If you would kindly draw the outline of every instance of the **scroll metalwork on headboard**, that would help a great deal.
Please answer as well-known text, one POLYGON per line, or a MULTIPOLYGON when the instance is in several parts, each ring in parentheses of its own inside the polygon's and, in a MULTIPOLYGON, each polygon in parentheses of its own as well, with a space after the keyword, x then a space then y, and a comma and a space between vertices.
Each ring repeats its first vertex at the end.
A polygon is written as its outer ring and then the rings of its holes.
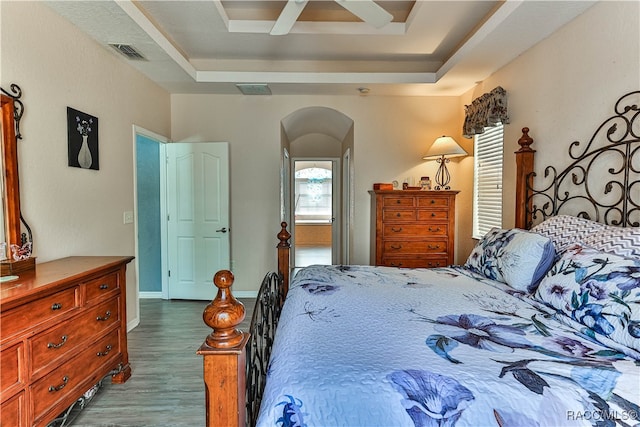
POLYGON ((533 179, 527 179, 527 216, 532 223, 541 221, 550 216, 561 214, 567 214, 617 226, 640 226, 640 118, 640 91, 635 91, 622 95, 615 104, 614 114, 600 125, 586 144, 575 140, 570 146, 568 152, 571 163, 559 173, 554 166, 547 166, 544 172, 543 189, 533 189, 533 179))

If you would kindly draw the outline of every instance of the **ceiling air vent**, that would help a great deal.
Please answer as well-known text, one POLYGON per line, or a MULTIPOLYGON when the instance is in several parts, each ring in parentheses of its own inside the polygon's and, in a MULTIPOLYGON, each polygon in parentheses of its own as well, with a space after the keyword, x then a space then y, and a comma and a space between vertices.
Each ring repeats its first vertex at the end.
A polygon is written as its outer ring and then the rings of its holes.
POLYGON ((131 60, 145 60, 147 59, 132 46, 124 44, 109 44, 111 47, 127 58, 131 60))
POLYGON ((267 84, 258 84, 250 83, 252 84, 247 84, 241 83, 243 84, 236 84, 236 86, 243 94, 248 95, 271 95, 272 92, 267 84))

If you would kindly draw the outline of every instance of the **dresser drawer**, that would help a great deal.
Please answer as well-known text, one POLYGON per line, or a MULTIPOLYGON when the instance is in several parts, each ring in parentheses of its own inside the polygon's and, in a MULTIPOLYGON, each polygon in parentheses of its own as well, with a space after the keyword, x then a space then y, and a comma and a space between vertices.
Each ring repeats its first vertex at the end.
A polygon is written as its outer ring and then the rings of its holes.
POLYGON ((8 400, 2 403, 0 410, 0 426, 5 427, 21 427, 26 426, 26 419, 25 396, 25 392, 20 392, 20 393, 8 400))
POLYGON ((448 246, 446 241, 440 241, 437 240, 433 241, 385 241, 383 247, 384 255, 401 254, 433 254, 446 253, 448 246))
POLYGON ((118 310, 119 298, 114 298, 87 310, 79 316, 73 318, 52 329, 43 332, 28 340, 32 362, 32 376, 36 375, 58 359, 75 350, 84 342, 92 337, 102 335, 112 325, 119 322, 118 310))
POLYGON ((448 265, 448 262, 446 258, 419 259, 415 258, 399 258, 383 257, 381 265, 385 266, 405 268, 425 268, 444 267, 448 265))
POLYGON ((398 209, 385 209, 383 212, 383 222, 406 221, 416 221, 416 211, 413 209, 406 209, 402 210, 398 209))
POLYGON ((76 286, 25 304, 19 307, 3 312, 0 318, 0 334, 3 339, 22 331, 33 328, 37 324, 45 322, 60 316, 74 309, 78 308, 79 304, 78 292, 79 288, 76 286))
POLYGON ((24 374, 22 371, 24 365, 21 363, 24 358, 24 348, 22 343, 19 343, 10 347, 3 348, 0 354, 0 396, 4 396, 7 390, 14 386, 20 386, 20 384, 24 383, 24 374))
POLYGON ((110 295, 114 291, 119 289, 118 275, 115 271, 114 273, 104 276, 98 279, 93 280, 85 284, 86 290, 86 296, 87 302, 93 302, 91 301, 110 295))
POLYGON ((399 207, 414 207, 414 197, 410 196, 403 196, 399 195, 397 196, 385 196, 383 199, 383 207, 390 207, 394 206, 399 207))
MULTIPOLYGON (((106 368, 102 374, 99 369, 119 354, 119 330, 115 330, 106 336, 93 342, 83 351, 32 385, 31 390, 34 412, 34 419, 38 418, 55 405, 63 402, 65 406, 71 404, 82 390, 75 390, 80 384, 88 379, 93 383, 99 381, 102 376, 107 374, 110 369, 106 368)), ((88 384, 87 389, 92 385, 88 384)))
POLYGON ((418 221, 447 221, 449 218, 449 211, 445 210, 417 210, 417 217, 418 221))
POLYGON ((449 198, 445 197, 420 197, 417 201, 417 207, 436 207, 449 208, 449 198))
POLYGON ((387 238, 398 237, 423 237, 432 235, 446 236, 448 231, 448 226, 445 224, 398 224, 394 225, 390 224, 385 224, 383 227, 383 237, 387 238))

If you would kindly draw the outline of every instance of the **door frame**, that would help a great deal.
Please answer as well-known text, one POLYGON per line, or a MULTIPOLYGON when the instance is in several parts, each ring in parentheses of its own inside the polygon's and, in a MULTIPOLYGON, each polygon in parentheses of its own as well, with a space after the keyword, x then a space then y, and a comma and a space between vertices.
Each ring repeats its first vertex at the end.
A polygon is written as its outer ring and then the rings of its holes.
POLYGON ((323 156, 319 157, 293 157, 289 158, 289 179, 287 184, 289 187, 289 207, 288 211, 291 222, 289 229, 291 236, 291 246, 290 250, 291 254, 292 265, 295 266, 295 199, 296 195, 295 190, 295 163, 298 161, 311 162, 331 161, 332 165, 332 216, 334 220, 332 223, 332 264, 339 264, 343 262, 342 234, 342 215, 343 209, 342 205, 343 197, 342 193, 341 158, 337 157, 323 156))
MULTIPOLYGON (((166 199, 165 194, 162 190, 162 182, 166 180, 166 146, 171 140, 166 137, 134 124, 132 127, 133 143, 133 167, 134 171, 133 175, 134 217, 134 253, 135 257, 133 261, 135 273, 136 283, 135 301, 137 317, 136 319, 132 319, 128 322, 127 329, 131 330, 140 323, 140 285, 139 268, 138 264, 139 260, 138 215, 138 205, 137 176, 138 172, 137 155, 137 139, 139 135, 152 140, 159 144, 159 180, 161 184, 160 199, 160 218, 166 218, 166 199)), ((161 223, 161 266, 163 272, 167 270, 167 263, 166 248, 167 242, 166 225, 161 223)), ((166 275, 161 273, 162 287, 162 298, 166 299, 166 275)))
POLYGON ((351 239, 353 223, 353 185, 351 149, 347 148, 343 154, 342 161, 342 174, 341 178, 342 198, 342 254, 341 263, 349 266, 351 257, 351 239))

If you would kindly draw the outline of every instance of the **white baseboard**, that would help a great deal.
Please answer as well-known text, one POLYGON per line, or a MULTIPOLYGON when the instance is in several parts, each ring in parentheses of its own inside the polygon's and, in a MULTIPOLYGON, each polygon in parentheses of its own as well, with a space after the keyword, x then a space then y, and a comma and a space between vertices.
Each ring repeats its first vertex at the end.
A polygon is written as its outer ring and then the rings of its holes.
POLYGON ((162 299, 162 292, 160 291, 140 291, 139 294, 139 298, 142 299, 162 299))
POLYGON ((127 332, 129 332, 140 324, 140 320, 139 316, 134 319, 130 320, 132 321, 127 322, 127 332))
MULTIPOLYGON (((139 299, 162 299, 163 297, 162 292, 156 291, 158 292, 146 291, 139 291, 139 299)), ((237 298, 257 298, 257 291, 233 291, 233 295, 237 298)), ((215 298, 215 293, 214 296, 215 298)))

